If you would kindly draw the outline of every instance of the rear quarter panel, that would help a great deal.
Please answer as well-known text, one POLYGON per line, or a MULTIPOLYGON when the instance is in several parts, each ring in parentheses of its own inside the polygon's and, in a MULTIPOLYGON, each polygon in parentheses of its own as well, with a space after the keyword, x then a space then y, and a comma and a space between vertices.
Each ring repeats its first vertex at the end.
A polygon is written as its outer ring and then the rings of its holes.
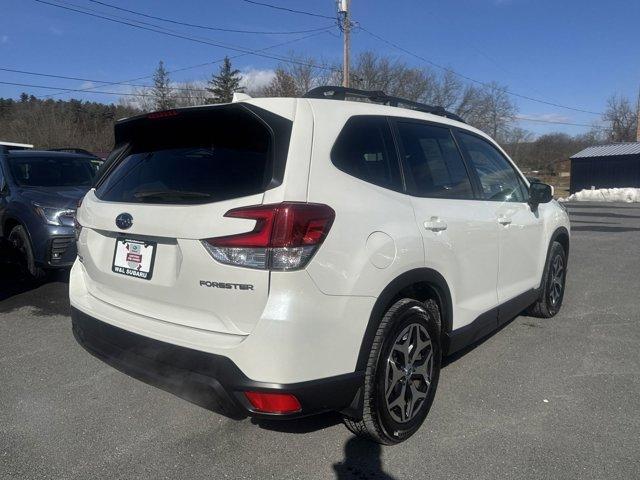
POLYGON ((307 269, 312 279, 323 293, 333 295, 370 296, 377 297, 392 280, 406 271, 424 266, 424 251, 421 237, 416 225, 414 213, 409 196, 371 184, 342 172, 331 163, 330 153, 336 138, 350 116, 371 113, 369 105, 351 104, 348 109, 336 108, 333 101, 319 101, 312 104, 315 124, 309 186, 308 201, 328 204, 336 211, 336 218, 328 236, 307 269))

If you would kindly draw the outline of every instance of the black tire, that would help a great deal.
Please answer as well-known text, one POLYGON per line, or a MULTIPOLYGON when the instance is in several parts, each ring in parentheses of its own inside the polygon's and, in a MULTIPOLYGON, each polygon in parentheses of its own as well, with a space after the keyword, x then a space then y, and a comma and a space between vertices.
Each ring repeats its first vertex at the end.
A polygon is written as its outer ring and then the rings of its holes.
POLYGON ((10 231, 8 238, 10 246, 14 251, 17 256, 19 262, 31 279, 36 280, 40 280, 46 276, 45 270, 36 265, 30 241, 25 229, 22 225, 17 225, 10 231))
POLYGON ((563 246, 558 242, 553 242, 545 267, 540 296, 535 303, 526 310, 526 314, 530 316, 542 318, 550 318, 554 316, 559 312, 561 308, 565 290, 567 267, 567 260, 566 253, 563 246), (560 279, 557 278, 557 270, 559 264, 562 270, 562 275, 560 279))
MULTIPOLYGON (((415 433, 423 423, 433 402, 439 378, 441 363, 440 324, 440 313, 436 302, 432 300, 423 303, 412 299, 401 299, 391 306, 385 314, 376 333, 370 353, 365 374, 363 393, 363 415, 360 421, 344 416, 344 423, 350 431, 357 435, 382 444, 390 445, 402 442, 415 433), (418 347, 417 340, 410 353, 417 352, 417 357, 413 357, 409 370, 403 370, 405 377, 397 381, 393 372, 393 380, 389 383, 389 364, 397 353, 398 340, 406 339, 408 349, 415 335, 421 336, 420 341, 424 343, 427 337, 427 332, 431 345, 418 347), (414 397, 414 391, 426 396, 407 408, 397 406, 389 408, 389 390, 393 394, 397 391, 400 386, 400 393, 396 399, 403 395, 406 403, 407 393, 411 403, 414 397), (426 369, 430 366, 430 384, 423 380, 424 376, 413 371, 415 365, 426 369), (394 386, 385 393, 387 382, 394 386), (406 420, 396 421, 398 416, 406 416, 406 420), (407 415, 407 409, 411 409, 411 416, 407 415), (405 330, 409 331, 405 336, 401 337, 405 330)), ((399 371, 396 365, 395 372, 399 371)))

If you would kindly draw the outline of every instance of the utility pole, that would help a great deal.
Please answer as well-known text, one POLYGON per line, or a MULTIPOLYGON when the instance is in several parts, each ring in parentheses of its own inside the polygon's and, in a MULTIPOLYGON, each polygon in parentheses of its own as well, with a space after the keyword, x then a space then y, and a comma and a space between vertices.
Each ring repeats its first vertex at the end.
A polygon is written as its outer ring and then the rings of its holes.
POLYGON ((349 87, 350 81, 350 34, 351 24, 349 12, 349 6, 350 0, 337 0, 338 8, 339 24, 343 34, 343 87, 349 87))

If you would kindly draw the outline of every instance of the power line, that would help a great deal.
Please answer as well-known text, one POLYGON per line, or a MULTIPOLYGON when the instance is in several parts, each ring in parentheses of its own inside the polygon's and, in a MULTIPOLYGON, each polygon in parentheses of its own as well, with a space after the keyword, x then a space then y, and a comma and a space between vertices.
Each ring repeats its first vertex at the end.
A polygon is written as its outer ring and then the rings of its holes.
POLYGON ((293 31, 263 31, 249 30, 231 29, 195 24, 147 14, 140 12, 128 9, 97 0, 89 0, 90 2, 108 7, 114 9, 153 19, 178 25, 214 31, 218 31, 230 33, 257 34, 268 35, 288 35, 315 32, 320 31, 331 27, 327 26, 318 28, 293 31))
MULTIPOLYGON (((170 31, 163 31, 134 24, 127 21, 117 20, 97 14, 95 14, 41 0, 33 0, 37 2, 87 15, 149 31, 195 42, 215 46, 221 48, 226 48, 246 54, 269 58, 288 63, 295 64, 332 71, 337 71, 337 69, 321 65, 311 64, 293 59, 289 59, 272 55, 261 54, 259 50, 247 50, 243 48, 225 45, 206 40, 191 37, 170 31)), ((389 45, 442 70, 450 72, 464 79, 491 89, 491 85, 455 71, 450 68, 440 65, 430 60, 412 52, 368 30, 361 26, 359 28, 375 38, 389 45)), ((603 115, 600 113, 572 107, 531 97, 507 90, 503 89, 504 92, 510 95, 539 103, 589 114, 603 115)), ((285 8, 248 0, 243 0, 249 3, 285 10, 292 10, 285 8)), ((296 13, 310 13, 308 12, 293 11, 296 13)), ((127 82, 115 82, 112 84, 119 84, 127 82)), ((98 3, 105 3, 93 0, 89 0, 98 3)), ((144 23, 136 20, 132 20, 140 23, 144 23)), ((157 26, 147 23, 147 25, 157 26)))
MULTIPOLYGON (((95 86, 95 88, 99 88, 103 86, 113 85, 107 81, 87 78, 80 77, 66 76, 54 74, 48 74, 44 73, 13 69, 2 67, 0 67, 0 71, 15 73, 26 75, 38 76, 50 78, 54 78, 68 80, 81 81, 102 84, 106 84, 95 86)), ((169 90, 203 92, 208 90, 201 88, 174 87, 167 87, 169 90)), ((153 85, 127 83, 126 85, 135 87, 148 88, 152 88, 153 85)))
POLYGON ((566 122, 560 121, 549 120, 528 118, 516 117, 516 121, 521 121, 541 123, 555 124, 564 125, 574 126, 587 127, 597 129, 607 130, 611 130, 611 128, 602 126, 586 124, 566 122))
MULTIPOLYGON (((153 97, 153 94, 139 93, 118 92, 102 91, 88 91, 81 89, 68 88, 64 88, 56 86, 44 85, 28 84, 24 83, 12 82, 0 81, 0 84, 4 85, 19 86, 24 87, 45 89, 56 90, 62 90, 68 92, 80 92, 97 94, 114 95, 122 96, 145 97, 153 97)), ((190 99, 190 97, 174 97, 180 99, 190 99)))
POLYGON ((276 60, 287 63, 332 71, 337 71, 334 68, 321 65, 316 65, 292 59, 258 53, 259 51, 222 44, 169 31, 165 31, 154 28, 150 28, 127 21, 119 20, 101 15, 87 12, 74 8, 49 2, 44 0, 33 0, 36 2, 63 9, 102 19, 116 23, 130 26, 136 28, 190 41, 197 43, 208 45, 256 56, 276 60))
MULTIPOLYGON (((483 86, 489 88, 493 88, 492 85, 460 73, 450 68, 443 66, 404 48, 395 43, 388 40, 366 29, 358 24, 358 28, 376 39, 424 62, 437 68, 451 73, 466 80, 483 86)), ((516 97, 535 102, 569 110, 601 116, 603 115, 602 113, 568 106, 540 99, 521 94, 505 89, 500 89, 507 94, 516 97)))
POLYGON ((288 12, 293 13, 322 18, 330 19, 335 20, 335 17, 328 16, 311 12, 303 11, 284 7, 270 4, 256 1, 252 0, 241 0, 250 4, 257 5, 270 8, 288 12))
MULTIPOLYGON (((78 90, 91 93, 91 90, 108 86, 119 85, 134 85, 130 82, 134 82, 154 77, 153 74, 138 77, 126 80, 118 81, 101 82, 103 85, 88 87, 78 90)), ((294 39, 282 42, 256 50, 256 52, 261 52, 302 41, 314 37, 318 36, 324 33, 329 33, 329 31, 315 33, 294 39)), ((223 61, 224 57, 216 60, 180 68, 167 71, 167 73, 171 74, 193 69, 200 68, 217 64, 223 61)), ((230 59, 236 59, 248 55, 248 53, 242 53, 229 56, 230 59)), ((52 97, 67 92, 59 92, 43 96, 42 98, 52 97)))

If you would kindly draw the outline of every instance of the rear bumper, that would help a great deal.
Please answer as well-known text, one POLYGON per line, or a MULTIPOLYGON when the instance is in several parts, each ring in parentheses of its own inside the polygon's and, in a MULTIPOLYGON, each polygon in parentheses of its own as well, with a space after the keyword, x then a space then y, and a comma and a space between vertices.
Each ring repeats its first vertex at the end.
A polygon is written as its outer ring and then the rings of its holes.
POLYGON ((348 408, 353 402, 363 381, 363 374, 359 372, 321 379, 290 384, 257 382, 250 379, 227 357, 178 346, 133 333, 98 320, 72 307, 73 332, 78 343, 90 353, 117 369, 133 377, 208 409, 236 419, 248 416, 260 418, 295 418, 328 411, 340 411, 348 408), (283 392, 295 395, 302 407, 300 412, 283 415, 266 414, 254 411, 242 392, 248 391, 283 392))

